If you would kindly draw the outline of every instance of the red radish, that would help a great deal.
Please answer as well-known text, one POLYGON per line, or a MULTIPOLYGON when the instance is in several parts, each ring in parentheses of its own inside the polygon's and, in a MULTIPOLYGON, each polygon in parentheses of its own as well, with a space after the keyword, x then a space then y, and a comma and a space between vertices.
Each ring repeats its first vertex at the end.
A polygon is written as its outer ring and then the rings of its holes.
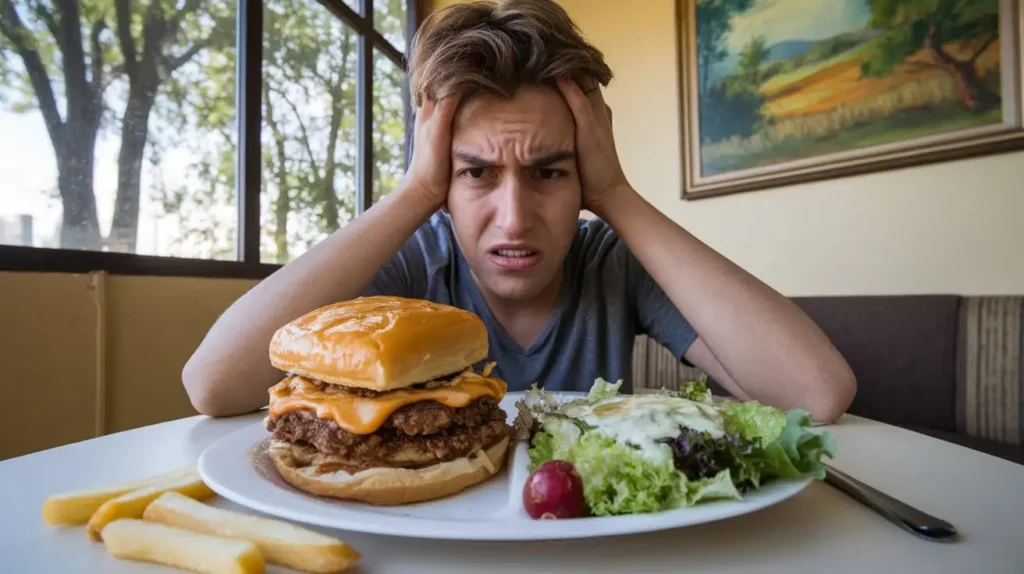
POLYGON ((586 513, 586 505, 581 478, 571 463, 563 460, 551 460, 541 465, 528 476, 523 491, 523 504, 529 516, 533 519, 554 519, 583 517, 586 513))

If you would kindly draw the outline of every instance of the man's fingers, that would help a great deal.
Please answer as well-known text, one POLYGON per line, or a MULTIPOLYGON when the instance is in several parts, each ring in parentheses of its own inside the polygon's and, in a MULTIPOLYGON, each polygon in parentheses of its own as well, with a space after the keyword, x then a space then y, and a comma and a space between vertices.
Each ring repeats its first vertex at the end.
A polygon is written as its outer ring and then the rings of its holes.
POLYGON ((594 111, 595 119, 604 127, 611 128, 612 118, 611 107, 605 102, 600 85, 596 85, 587 95, 588 98, 594 111))
POLYGON ((438 102, 432 112, 429 133, 431 138, 436 145, 448 145, 451 136, 453 119, 456 110, 459 102, 459 98, 451 96, 438 102))
POLYGON ((424 126, 429 120, 433 114, 435 107, 435 103, 430 99, 424 98, 421 105, 416 113, 417 119, 417 123, 424 126))
POLYGON ((446 126, 450 126, 454 115, 459 103, 459 98, 455 96, 449 96, 440 101, 435 111, 437 118, 437 123, 446 126))
POLYGON ((561 78, 558 82, 559 88, 577 121, 578 126, 583 127, 593 122, 594 118, 593 109, 589 100, 578 85, 573 80, 566 78, 561 78))
POLYGON ((572 80, 562 79, 559 83, 560 88, 572 111, 578 123, 585 129, 587 125, 597 125, 597 129, 611 128, 612 123, 612 115, 611 108, 605 102, 600 85, 596 85, 590 92, 584 93, 580 87, 572 80))

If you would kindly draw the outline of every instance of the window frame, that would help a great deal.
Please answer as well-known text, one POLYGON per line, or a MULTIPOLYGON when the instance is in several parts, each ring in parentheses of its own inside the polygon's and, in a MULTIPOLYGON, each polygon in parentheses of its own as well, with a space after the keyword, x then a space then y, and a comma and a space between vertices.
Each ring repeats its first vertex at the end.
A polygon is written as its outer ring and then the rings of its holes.
MULTIPOLYGON (((263 19, 265 0, 236 0, 236 108, 238 143, 235 165, 238 226, 236 259, 231 261, 57 248, 0 245, 0 271, 76 273, 104 272, 119 275, 173 276, 260 279, 267 277, 283 265, 260 261, 260 197, 262 182, 262 143, 263 19)), ((315 0, 357 34, 357 88, 356 92, 357 142, 356 217, 373 204, 373 59, 375 50, 385 56, 401 69, 408 72, 407 55, 399 50, 374 27, 374 0, 359 0, 360 8, 357 12, 342 0, 315 0)), ((425 0, 403 0, 406 4, 406 53, 425 12, 425 0)), ((408 167, 413 124, 407 72, 402 87, 405 122, 404 160, 408 167)))

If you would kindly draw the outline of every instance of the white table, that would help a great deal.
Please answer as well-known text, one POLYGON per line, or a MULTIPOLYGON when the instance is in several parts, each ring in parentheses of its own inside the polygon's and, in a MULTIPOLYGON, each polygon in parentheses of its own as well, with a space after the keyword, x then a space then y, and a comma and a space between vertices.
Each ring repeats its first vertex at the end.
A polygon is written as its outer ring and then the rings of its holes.
MULTIPOLYGON (((841 451, 834 465, 867 483, 954 524, 962 534, 962 541, 952 544, 936 543, 914 537, 827 485, 816 482, 794 498, 754 514, 697 527, 626 537, 547 543, 467 543, 404 539, 343 532, 338 534, 364 554, 355 572, 475 572, 786 572, 877 572, 1024 573, 1024 467, 915 433, 850 416, 828 429, 837 439, 841 451)), ((149 564, 113 559, 100 544, 88 541, 83 527, 51 527, 41 521, 41 503, 50 493, 148 476, 194 463, 207 445, 234 429, 261 420, 260 414, 230 419, 195 417, 133 430, 0 462, 0 495, 5 500, 0 511, 0 571, 21 574, 61 572, 152 573, 179 571, 149 564)), ((210 503, 235 509, 240 507, 217 497, 210 503)), ((270 572, 288 572, 271 566, 270 572)))

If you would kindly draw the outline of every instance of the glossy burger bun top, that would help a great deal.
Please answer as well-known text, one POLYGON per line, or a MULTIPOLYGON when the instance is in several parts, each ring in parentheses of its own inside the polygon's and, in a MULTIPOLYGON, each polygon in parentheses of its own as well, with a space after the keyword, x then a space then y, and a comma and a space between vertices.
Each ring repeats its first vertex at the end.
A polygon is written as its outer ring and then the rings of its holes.
POLYGON ((284 371, 328 383, 381 391, 403 388, 462 371, 488 357, 488 340, 486 327, 477 315, 464 310, 423 300, 388 296, 374 296, 354 299, 319 308, 281 327, 272 338, 269 351, 272 366, 284 371))

